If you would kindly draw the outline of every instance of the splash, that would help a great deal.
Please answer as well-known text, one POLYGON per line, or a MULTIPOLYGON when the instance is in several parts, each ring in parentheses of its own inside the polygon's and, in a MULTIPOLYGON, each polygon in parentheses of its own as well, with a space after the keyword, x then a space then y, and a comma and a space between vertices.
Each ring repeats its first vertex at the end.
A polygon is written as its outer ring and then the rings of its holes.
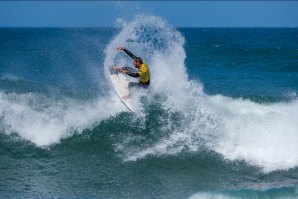
POLYGON ((116 47, 123 46, 140 56, 150 67, 152 79, 147 98, 152 99, 160 97, 159 105, 163 111, 163 115, 156 115, 162 124, 158 129, 152 129, 150 133, 161 135, 158 140, 148 143, 145 138, 142 144, 134 144, 129 140, 134 140, 132 135, 115 147, 123 153, 125 160, 132 161, 151 155, 155 156, 178 154, 183 151, 195 152, 203 148, 219 153, 226 159, 233 161, 242 159, 251 165, 261 167, 265 172, 296 167, 298 163, 298 117, 298 104, 295 100, 289 103, 261 104, 241 99, 235 99, 219 95, 209 96, 203 92, 203 85, 199 82, 189 81, 184 62, 186 55, 184 48, 185 41, 182 35, 166 21, 158 17, 152 16, 138 16, 134 21, 125 24, 119 34, 114 37, 106 49, 105 67, 113 63, 125 66, 129 64, 124 55, 116 52, 116 47), (174 116, 179 114, 179 119, 173 120, 174 116))

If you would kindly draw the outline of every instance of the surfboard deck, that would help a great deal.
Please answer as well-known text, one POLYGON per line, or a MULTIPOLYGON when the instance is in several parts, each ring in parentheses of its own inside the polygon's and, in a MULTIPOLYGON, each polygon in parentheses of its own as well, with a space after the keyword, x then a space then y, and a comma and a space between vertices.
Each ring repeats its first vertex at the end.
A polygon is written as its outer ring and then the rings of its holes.
POLYGON ((126 107, 131 111, 135 113, 135 109, 134 109, 131 97, 126 98, 128 97, 126 96, 130 96, 130 92, 128 88, 129 81, 125 75, 116 71, 112 68, 114 66, 110 66, 109 71, 110 72, 109 75, 113 86, 116 91, 116 92, 126 107))

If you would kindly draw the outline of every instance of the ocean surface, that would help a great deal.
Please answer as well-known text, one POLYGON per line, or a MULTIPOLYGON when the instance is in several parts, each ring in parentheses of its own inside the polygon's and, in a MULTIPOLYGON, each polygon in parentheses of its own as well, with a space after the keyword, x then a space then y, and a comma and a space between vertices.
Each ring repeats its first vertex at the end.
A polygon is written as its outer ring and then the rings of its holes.
POLYGON ((298 198, 298 28, 176 28, 161 18, 153 16, 140 16, 115 28, 0 28, 0 198, 161 198, 165 199, 246 198, 298 198), (132 66, 132 60, 122 52, 116 51, 117 46, 124 46, 142 58, 149 66, 151 73, 151 86, 145 91, 134 90, 133 101, 138 113, 128 111, 116 94, 107 75, 109 65, 132 66))

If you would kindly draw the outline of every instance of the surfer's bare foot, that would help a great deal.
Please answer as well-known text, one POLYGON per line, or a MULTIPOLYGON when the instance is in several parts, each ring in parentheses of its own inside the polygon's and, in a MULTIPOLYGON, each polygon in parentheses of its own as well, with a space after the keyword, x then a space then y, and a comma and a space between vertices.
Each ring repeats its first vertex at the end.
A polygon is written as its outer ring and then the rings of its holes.
POLYGON ((131 95, 130 94, 128 95, 121 97, 125 100, 129 99, 131 95))

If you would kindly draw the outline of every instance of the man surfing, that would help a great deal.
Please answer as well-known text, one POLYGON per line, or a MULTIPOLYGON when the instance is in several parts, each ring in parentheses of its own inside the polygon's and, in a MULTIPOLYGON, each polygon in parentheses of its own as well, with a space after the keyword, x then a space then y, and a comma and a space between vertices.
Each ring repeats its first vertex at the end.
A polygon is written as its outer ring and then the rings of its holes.
MULTIPOLYGON (((122 47, 118 47, 117 50, 121 50, 128 54, 134 61, 133 62, 134 67, 138 69, 138 71, 136 72, 132 72, 124 68, 119 67, 115 66, 114 69, 120 72, 128 75, 132 77, 138 78, 139 76, 139 82, 129 82, 128 87, 129 89, 133 87, 142 88, 146 89, 147 88, 149 87, 150 83, 150 72, 148 66, 143 61, 140 57, 137 57, 132 53, 126 49, 122 47)), ((128 96, 127 96, 128 98, 130 97, 128 96)))

